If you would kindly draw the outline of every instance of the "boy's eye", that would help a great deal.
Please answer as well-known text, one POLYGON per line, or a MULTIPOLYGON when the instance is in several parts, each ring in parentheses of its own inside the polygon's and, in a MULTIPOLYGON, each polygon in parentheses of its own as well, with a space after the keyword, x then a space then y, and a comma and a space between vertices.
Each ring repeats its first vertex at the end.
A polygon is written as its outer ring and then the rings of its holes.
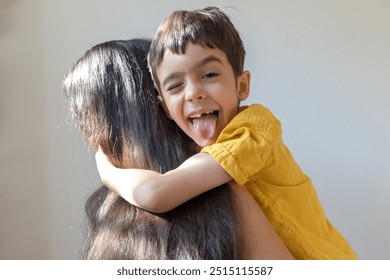
POLYGON ((217 76, 218 76, 218 74, 214 72, 210 72, 206 73, 203 77, 204 78, 211 78, 217 76))
POLYGON ((182 85, 182 83, 174 83, 176 84, 169 85, 166 90, 169 91, 174 91, 172 90, 176 89, 182 85))

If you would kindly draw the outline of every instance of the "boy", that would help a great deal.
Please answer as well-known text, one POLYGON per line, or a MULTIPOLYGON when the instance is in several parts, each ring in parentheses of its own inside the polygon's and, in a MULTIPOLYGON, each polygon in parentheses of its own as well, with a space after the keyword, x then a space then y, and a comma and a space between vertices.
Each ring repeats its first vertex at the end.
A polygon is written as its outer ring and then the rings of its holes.
POLYGON ((269 110, 261 105, 255 104, 249 107, 240 108, 239 103, 248 97, 250 85, 250 73, 243 70, 245 52, 240 36, 228 17, 217 8, 210 7, 202 10, 174 12, 161 24, 152 43, 149 55, 149 65, 161 101, 169 118, 176 122, 179 127, 202 148, 201 152, 187 160, 178 168, 164 174, 146 170, 126 169, 117 169, 110 165, 101 152, 97 153, 98 168, 103 182, 131 203, 154 212, 165 212, 198 195, 221 184, 233 180, 248 189, 290 251, 296 259, 357 259, 356 255, 341 234, 328 222, 310 179, 302 172, 282 140, 282 132, 280 123, 269 110))

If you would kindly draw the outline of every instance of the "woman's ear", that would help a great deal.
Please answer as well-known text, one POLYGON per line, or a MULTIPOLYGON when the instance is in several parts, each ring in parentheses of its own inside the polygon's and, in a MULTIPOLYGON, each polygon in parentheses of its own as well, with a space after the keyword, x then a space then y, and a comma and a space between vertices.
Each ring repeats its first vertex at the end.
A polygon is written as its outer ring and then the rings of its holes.
POLYGON ((239 100, 242 101, 248 98, 250 91, 250 81, 251 75, 249 71, 247 70, 240 74, 237 81, 237 95, 239 100))
POLYGON ((162 106, 166 116, 168 117, 168 119, 172 120, 172 117, 171 117, 169 112, 167 108, 164 100, 162 96, 163 95, 158 94, 157 97, 161 104, 161 106, 162 106))

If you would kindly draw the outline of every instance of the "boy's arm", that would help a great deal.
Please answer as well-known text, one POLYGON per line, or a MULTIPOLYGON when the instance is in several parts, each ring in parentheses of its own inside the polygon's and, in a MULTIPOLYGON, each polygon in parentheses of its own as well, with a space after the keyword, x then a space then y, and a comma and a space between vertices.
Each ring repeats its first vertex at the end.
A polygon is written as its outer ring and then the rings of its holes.
POLYGON ((205 192, 231 180, 230 176, 208 153, 199 153, 191 157, 177 168, 164 174, 149 170, 137 169, 122 169, 114 167, 109 161, 106 155, 99 149, 96 155, 96 160, 98 169, 102 182, 108 187, 130 203, 151 212, 160 213, 169 211, 200 194, 205 192))

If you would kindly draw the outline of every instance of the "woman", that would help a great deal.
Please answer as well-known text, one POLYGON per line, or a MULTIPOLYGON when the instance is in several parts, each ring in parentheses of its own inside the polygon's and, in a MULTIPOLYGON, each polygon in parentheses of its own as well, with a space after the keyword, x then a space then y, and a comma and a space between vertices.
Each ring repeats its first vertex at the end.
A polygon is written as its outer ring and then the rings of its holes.
MULTIPOLYGON (((116 194, 103 186, 90 196, 86 205, 89 226, 83 258, 91 259, 260 259, 292 258, 290 254, 281 242, 255 203, 242 203, 248 199, 248 192, 240 186, 232 188, 226 185, 206 193, 167 213, 161 214, 153 214, 129 204, 116 194)), ((127 41, 112 41, 100 44, 88 51, 71 69, 64 82, 64 91, 74 117, 88 144, 94 151, 100 147, 114 165, 123 168, 135 167, 165 172, 176 167, 195 152, 193 142, 183 134, 173 122, 168 120, 158 102, 151 78, 147 69, 146 57, 151 41, 134 39, 127 41)))

